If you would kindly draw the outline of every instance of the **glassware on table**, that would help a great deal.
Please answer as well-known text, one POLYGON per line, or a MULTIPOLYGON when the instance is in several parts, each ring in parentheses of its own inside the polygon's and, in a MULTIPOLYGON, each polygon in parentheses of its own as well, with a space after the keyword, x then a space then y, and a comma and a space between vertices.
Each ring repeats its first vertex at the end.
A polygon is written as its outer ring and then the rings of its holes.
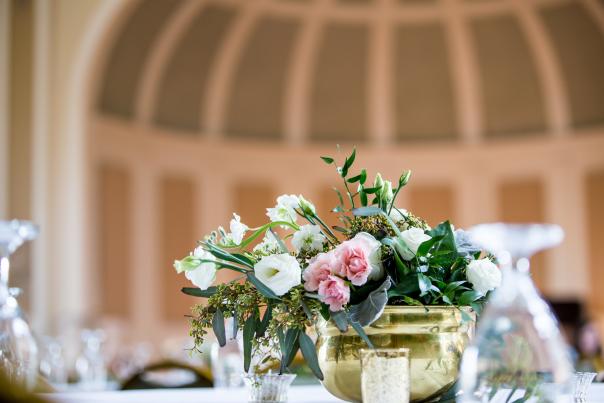
POLYGON ((375 349, 360 349, 361 371, 361 379, 362 399, 364 403, 408 403, 410 398, 410 382, 409 349, 405 348, 379 348, 375 349))
POLYGON ((597 374, 592 372, 576 372, 573 377, 573 395, 575 403, 582 403, 586 402, 587 397, 590 386, 597 374))
POLYGON ((65 389, 67 385, 67 371, 65 361, 63 354, 63 349, 60 343, 55 339, 48 337, 43 337, 40 346, 40 373, 55 389, 60 390, 65 389))
POLYGON ((108 388, 107 369, 102 347, 105 337, 104 332, 100 329, 84 329, 81 334, 82 344, 82 350, 76 361, 75 365, 78 381, 78 388, 89 391, 98 390, 104 390, 108 388))
POLYGON ((18 294, 17 289, 9 289, 10 257, 23 243, 35 239, 38 234, 38 227, 29 221, 12 220, 10 221, 0 221, 0 369, 8 378, 10 382, 31 390, 35 385, 38 366, 37 358, 38 352, 36 343, 29 326, 20 309, 16 298, 18 294))
MULTIPOLYGON (((243 381, 241 373, 243 366, 243 350, 240 336, 234 338, 228 336, 226 346, 220 347, 217 342, 212 344, 211 349, 211 365, 214 384, 214 387, 228 388, 239 387, 243 387, 243 381)), ((225 329, 227 335, 233 335, 233 322, 232 318, 225 319, 225 329)))
POLYGON ((557 321, 549 306, 540 296, 529 275, 529 258, 535 253, 558 245, 563 240, 563 231, 559 226, 542 224, 509 224, 498 223, 478 225, 469 230, 472 242, 495 255, 503 272, 502 285, 493 292, 479 321, 474 339, 463 355, 460 372, 461 402, 502 402, 525 401, 551 402, 570 401, 572 374, 572 365, 567 347, 558 328, 557 321))
POLYGON ((295 374, 278 374, 269 372, 265 374, 243 374, 243 379, 249 391, 249 403, 283 403, 288 401, 288 397, 289 389, 296 376, 295 374))

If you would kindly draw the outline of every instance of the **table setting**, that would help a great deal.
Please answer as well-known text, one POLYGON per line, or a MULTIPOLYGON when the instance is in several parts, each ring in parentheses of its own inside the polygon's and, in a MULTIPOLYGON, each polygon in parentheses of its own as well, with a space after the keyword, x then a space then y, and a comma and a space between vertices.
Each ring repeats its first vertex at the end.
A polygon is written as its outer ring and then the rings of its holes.
MULTIPOLYGON (((556 318, 530 278, 530 258, 538 252, 557 247, 565 239, 562 228, 554 224, 485 223, 463 230, 446 220, 432 228, 422 218, 396 205, 397 196, 410 183, 411 171, 405 171, 393 182, 376 173, 372 182, 366 169, 355 171, 356 150, 339 160, 325 155, 320 160, 335 171, 339 181, 334 188, 340 203, 331 210, 339 217, 339 225, 328 225, 313 203, 301 195, 285 194, 278 197, 275 206, 266 209, 267 223, 251 229, 236 212, 226 228, 220 227, 203 237, 189 255, 174 261, 174 269, 192 283, 180 291, 199 299, 189 318, 192 353, 207 354, 207 345, 212 339, 217 350, 207 388, 105 391, 93 389, 37 393, 36 397, 56 403, 81 402, 332 402, 343 401, 373 403, 443 402, 604 402, 604 384, 592 384, 598 373, 576 370, 556 318), (302 364, 317 381, 310 385, 297 384, 296 366, 302 364), (217 273, 222 270, 236 273, 234 280, 217 281, 217 273)), ((11 386, 35 393, 40 373, 49 379, 50 372, 38 364, 38 348, 8 283, 11 254, 22 244, 35 238, 38 230, 32 223, 12 220, 0 223, 0 307, 0 369, 11 386)), ((88 369, 100 347, 99 335, 88 334, 88 369)))

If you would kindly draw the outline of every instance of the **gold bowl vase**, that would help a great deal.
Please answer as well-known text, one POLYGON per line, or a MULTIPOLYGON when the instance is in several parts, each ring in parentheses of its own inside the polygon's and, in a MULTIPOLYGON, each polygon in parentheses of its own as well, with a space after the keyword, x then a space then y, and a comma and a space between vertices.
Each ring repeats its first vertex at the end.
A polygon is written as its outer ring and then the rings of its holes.
MULTIPOLYGON (((458 308, 450 306, 387 306, 381 316, 372 325, 363 328, 376 348, 410 348, 410 386, 411 402, 420 402, 433 400, 446 392, 456 381, 461 357, 466 345, 474 333, 475 321, 463 321, 460 309, 464 310, 474 319, 476 314, 466 307, 458 308)), ((324 375, 323 385, 331 394, 346 401, 361 402, 361 371, 359 350, 367 346, 351 327, 346 333, 341 333, 333 322, 320 319, 317 327, 319 335, 316 346, 320 367, 324 375)))

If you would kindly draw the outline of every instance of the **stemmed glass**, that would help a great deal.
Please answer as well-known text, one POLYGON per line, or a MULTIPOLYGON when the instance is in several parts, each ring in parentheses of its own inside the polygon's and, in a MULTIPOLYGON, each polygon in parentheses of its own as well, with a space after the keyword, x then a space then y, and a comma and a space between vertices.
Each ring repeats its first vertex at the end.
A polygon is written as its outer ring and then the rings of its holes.
POLYGON ((35 238, 38 234, 38 227, 27 221, 13 220, 9 221, 0 221, 0 369, 11 383, 20 385, 28 389, 34 389, 38 365, 37 360, 37 345, 28 325, 21 312, 16 299, 9 286, 10 255, 16 251, 22 244, 35 238))
POLYGON ((569 401, 572 394, 572 366, 566 345, 559 330, 556 319, 548 305, 540 296, 529 275, 529 258, 537 252, 557 246, 563 240, 564 234, 560 226, 543 224, 509 224, 498 223, 479 225, 469 230, 472 241, 495 256, 503 272, 503 282, 490 298, 478 324, 474 340, 464 353, 460 371, 461 402, 524 402, 529 401, 550 402, 569 401))

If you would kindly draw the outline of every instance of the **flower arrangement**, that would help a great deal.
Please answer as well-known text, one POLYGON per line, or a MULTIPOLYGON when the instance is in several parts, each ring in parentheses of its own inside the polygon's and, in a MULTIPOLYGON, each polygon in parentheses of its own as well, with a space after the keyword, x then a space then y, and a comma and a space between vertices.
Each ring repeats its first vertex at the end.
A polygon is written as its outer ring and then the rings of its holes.
MULTIPOLYGON (((307 332, 320 317, 333 321, 342 332, 352 327, 370 347, 371 342, 363 330, 381 315, 386 305, 434 305, 469 306, 479 313, 490 291, 501 283, 501 274, 492 257, 483 253, 462 230, 455 230, 447 220, 432 229, 424 220, 396 206, 396 197, 409 181, 411 172, 404 172, 395 185, 378 174, 370 185, 365 168, 355 175, 350 175, 356 155, 354 150, 339 166, 332 157, 321 157, 325 163, 336 168, 345 190, 341 192, 335 188, 340 203, 331 212, 338 214, 341 225, 330 227, 321 219, 314 205, 302 196, 284 195, 278 197, 276 206, 266 210, 270 221, 258 228, 248 228, 235 213, 228 232, 221 227, 204 238, 190 255, 175 262, 174 267, 196 286, 181 290, 186 294, 207 298, 207 303, 194 306, 191 321, 191 334, 197 347, 203 342, 208 328, 212 328, 220 345, 226 344, 224 318, 233 318, 233 338, 239 330, 243 332, 244 370, 249 371, 254 351, 279 352, 280 372, 286 371, 299 349, 314 375, 322 379, 313 341, 307 332), (217 269, 239 272, 241 277, 225 283, 214 285, 217 269)), ((256 370, 260 370, 268 359, 255 362, 256 370)), ((467 320, 472 320, 464 310, 460 310, 467 320)))

